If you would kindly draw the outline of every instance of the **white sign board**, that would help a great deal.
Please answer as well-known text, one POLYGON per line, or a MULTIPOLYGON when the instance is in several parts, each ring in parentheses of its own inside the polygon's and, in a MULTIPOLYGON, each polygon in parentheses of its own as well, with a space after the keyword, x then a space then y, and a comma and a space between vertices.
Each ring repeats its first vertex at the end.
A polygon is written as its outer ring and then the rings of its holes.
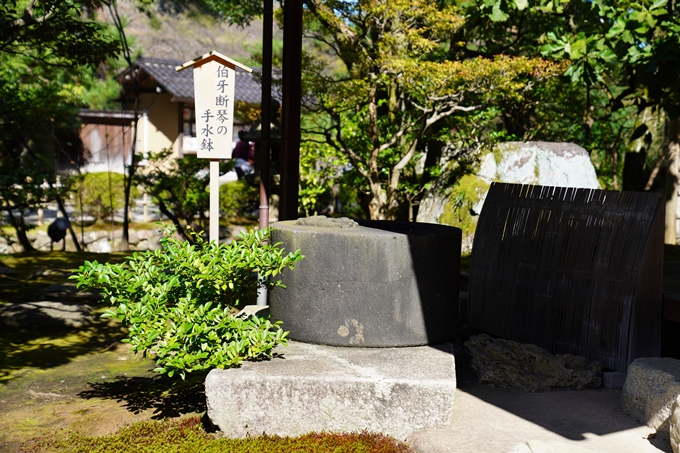
POLYGON ((194 67, 194 79, 197 152, 197 157, 212 159, 230 159, 232 152, 235 71, 233 67, 227 66, 215 60, 194 67))

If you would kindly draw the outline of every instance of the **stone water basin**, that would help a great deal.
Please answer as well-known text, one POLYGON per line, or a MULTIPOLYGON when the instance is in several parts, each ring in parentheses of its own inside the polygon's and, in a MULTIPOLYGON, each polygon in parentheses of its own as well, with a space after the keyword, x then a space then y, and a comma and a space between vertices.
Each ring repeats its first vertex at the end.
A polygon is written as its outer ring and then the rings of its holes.
POLYGON ((293 340, 335 346, 366 347, 399 347, 438 344, 454 340, 458 308, 461 237, 461 229, 433 224, 387 221, 354 221, 314 217, 292 221, 284 221, 273 224, 272 241, 283 243, 287 251, 300 249, 305 258, 297 264, 295 270, 284 272, 281 277, 287 289, 275 288, 269 296, 272 319, 281 321, 293 340))

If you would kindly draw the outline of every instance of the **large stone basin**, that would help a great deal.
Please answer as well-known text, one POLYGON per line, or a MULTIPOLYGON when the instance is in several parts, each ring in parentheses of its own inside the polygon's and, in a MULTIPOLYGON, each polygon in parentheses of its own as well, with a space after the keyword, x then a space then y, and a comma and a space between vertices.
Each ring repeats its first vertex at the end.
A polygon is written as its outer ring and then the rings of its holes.
POLYGON ((283 273, 281 278, 288 289, 274 289, 269 297, 272 319, 283 321, 283 329, 290 331, 290 338, 298 341, 336 346, 377 347, 412 346, 443 343, 454 339, 458 305, 461 237, 461 229, 432 224, 380 221, 360 221, 360 225, 349 228, 301 225, 296 221, 284 221, 273 224, 272 241, 283 243, 287 251, 301 250, 305 258, 297 264, 294 271, 283 273))

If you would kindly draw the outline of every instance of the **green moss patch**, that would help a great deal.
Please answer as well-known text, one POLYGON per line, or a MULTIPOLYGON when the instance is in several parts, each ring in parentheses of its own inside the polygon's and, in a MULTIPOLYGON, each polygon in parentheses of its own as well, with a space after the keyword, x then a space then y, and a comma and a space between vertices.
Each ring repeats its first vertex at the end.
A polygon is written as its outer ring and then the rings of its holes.
POLYGON ((73 433, 63 434, 50 439, 34 441, 24 446, 24 451, 35 453, 49 452, 58 453, 152 453, 156 452, 169 453, 174 452, 191 453, 195 452, 208 453, 214 452, 249 453, 292 453, 299 452, 332 453, 414 453, 410 447, 387 436, 365 432, 359 433, 312 433, 297 437, 262 436, 253 438, 237 439, 218 438, 204 430, 198 417, 192 417, 179 420, 152 421, 137 423, 121 429, 116 435, 96 437, 73 433))
POLYGON ((471 211, 475 205, 479 202, 482 194, 488 192, 490 185, 474 175, 469 174, 462 177, 453 187, 450 201, 445 207, 444 212, 440 219, 441 223, 457 227, 461 229, 464 235, 469 234, 474 234, 479 213, 473 216, 471 211))

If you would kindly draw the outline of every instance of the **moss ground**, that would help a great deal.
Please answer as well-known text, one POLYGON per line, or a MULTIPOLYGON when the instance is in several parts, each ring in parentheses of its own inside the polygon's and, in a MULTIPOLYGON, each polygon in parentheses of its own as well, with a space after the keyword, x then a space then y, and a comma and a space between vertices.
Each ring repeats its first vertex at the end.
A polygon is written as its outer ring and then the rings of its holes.
MULTIPOLYGON (((98 319, 91 325, 80 329, 54 330, 0 327, 0 453, 24 451, 35 452, 166 452, 175 451, 188 453, 214 451, 285 452, 407 452, 411 450, 391 439, 367 434, 340 436, 321 434, 301 439, 255 438, 252 444, 213 439, 196 420, 206 411, 202 376, 191 376, 185 381, 167 378, 151 371, 155 366, 153 361, 131 352, 129 347, 120 341, 125 337, 125 330, 116 322, 98 319), (139 449, 148 440, 149 445, 139 449)), ((39 253, 0 256, 0 266, 16 270, 17 276, 0 276, 0 306, 20 302, 40 300, 31 295, 53 285, 69 283, 68 272, 81 265, 84 260, 97 260, 101 262, 121 262, 129 253, 100 254, 67 252, 39 253), (39 275, 44 270, 65 272, 39 275)), ((58 301, 91 304, 97 314, 107 308, 102 304, 66 293, 58 301)))

